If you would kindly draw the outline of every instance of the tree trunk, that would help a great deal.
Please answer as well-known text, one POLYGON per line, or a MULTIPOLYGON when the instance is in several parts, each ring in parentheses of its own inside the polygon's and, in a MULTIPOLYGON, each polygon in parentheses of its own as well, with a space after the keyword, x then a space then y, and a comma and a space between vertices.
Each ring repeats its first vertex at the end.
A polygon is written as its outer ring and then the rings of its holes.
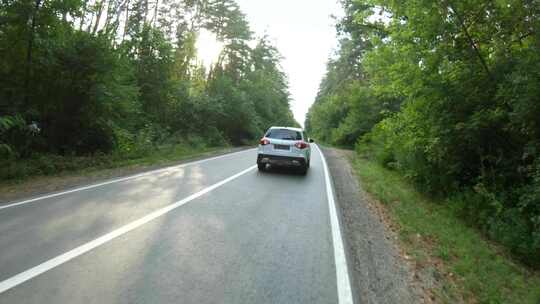
POLYGON ((152 21, 151 24, 153 28, 155 24, 156 19, 157 21, 158 15, 158 10, 159 4, 159 0, 156 0, 156 2, 154 10, 154 14, 152 18, 152 21))
POLYGON ((149 0, 145 0, 144 13, 143 25, 147 23, 148 12, 149 8, 149 0))
POLYGON ((113 2, 115 0, 109 0, 107 6, 107 11, 106 11, 104 27, 106 33, 108 33, 108 29, 111 17, 111 16, 114 12, 116 9, 113 2))
POLYGON ((91 32, 94 16, 94 12, 92 12, 90 17, 90 21, 87 27, 86 32, 90 33, 91 32))
POLYGON ((80 22, 79 29, 82 32, 85 19, 87 12, 87 6, 88 0, 83 1, 82 14, 80 22))
POLYGON ((126 4, 125 17, 125 21, 122 38, 122 43, 125 39, 125 37, 127 33, 129 22, 129 10, 130 0, 127 0, 126 4))
POLYGON ((92 34, 95 35, 97 31, 100 21, 103 10, 103 5, 105 0, 103 0, 99 3, 99 7, 98 12, 96 18, 96 19, 93 30, 92 29, 92 34))
POLYGON ((31 16, 30 29, 27 43, 26 64, 25 72, 24 87, 24 102, 27 106, 29 99, 29 88, 30 80, 32 69, 32 55, 34 39, 34 31, 35 31, 37 15, 41 4, 42 0, 35 0, 34 10, 31 16))
POLYGON ((117 37, 117 32, 119 27, 121 15, 123 10, 124 10, 124 4, 125 6, 127 2, 128 1, 124 0, 116 7, 115 8, 114 15, 115 13, 115 18, 113 22, 114 26, 114 28, 113 30, 115 34, 115 37, 117 37))
POLYGON ((447 3, 448 6, 456 17, 463 31, 480 62, 485 71, 490 78, 493 78, 492 74, 489 68, 478 47, 469 32, 462 18, 454 7, 449 3, 447 3))

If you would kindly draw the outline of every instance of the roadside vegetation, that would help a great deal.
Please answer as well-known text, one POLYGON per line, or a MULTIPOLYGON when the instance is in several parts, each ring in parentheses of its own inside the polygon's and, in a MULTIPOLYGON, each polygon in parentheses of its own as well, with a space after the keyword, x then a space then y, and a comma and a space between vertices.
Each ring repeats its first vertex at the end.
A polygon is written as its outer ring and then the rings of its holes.
POLYGON ((540 268, 540 78, 540 7, 537 1, 506 0, 502 1, 482 0, 424 1, 342 0, 345 15, 338 23, 339 50, 329 63, 316 100, 306 118, 306 128, 315 139, 337 145, 368 149, 369 161, 359 160, 360 174, 374 174, 378 179, 370 186, 372 192, 391 205, 403 225, 404 233, 429 233, 437 239, 437 249, 456 275, 464 281, 465 296, 474 295, 484 302, 538 301, 537 275, 528 282, 522 264, 536 270, 540 268), (475 231, 481 232, 483 237, 501 246, 500 255, 496 255, 475 231), (410 219, 401 219, 409 212, 413 214, 410 219), (392 201, 409 202, 400 205, 392 201))
POLYGON ((280 66, 281 55, 266 37, 255 37, 251 31, 245 17, 234 0, 167 1, 151 0, 22 0, 24 1, 0 1, 0 180, 17 179, 36 174, 46 174, 83 167, 116 165, 138 159, 146 159, 172 153, 251 143, 271 124, 296 125, 289 107, 288 82, 280 66), (224 47, 218 58, 208 69, 197 56, 196 42, 202 32, 213 33, 224 47))
POLYGON ((127 154, 109 153, 97 153, 90 155, 84 155, 80 156, 74 155, 69 156, 51 155, 35 155, 32 157, 13 162, 7 161, 0 163, 3 168, 0 178, 0 185, 17 184, 26 181, 30 181, 37 177, 52 176, 58 176, 84 174, 91 172, 117 168, 130 167, 140 167, 173 164, 179 161, 211 154, 223 151, 229 151, 231 147, 222 146, 218 147, 209 146, 202 144, 187 143, 185 144, 176 144, 157 146, 150 150, 127 154))
POLYGON ((400 242, 413 263, 416 272, 421 273, 420 278, 435 286, 431 291, 437 302, 448 303, 528 303, 535 304, 540 302, 540 273, 530 269, 514 259, 507 250, 487 240, 472 223, 467 222, 462 213, 467 200, 462 197, 436 198, 418 191, 410 181, 397 171, 386 168, 373 158, 373 154, 369 147, 363 146, 353 160, 354 167, 363 187, 387 210, 393 223, 397 224, 400 242))

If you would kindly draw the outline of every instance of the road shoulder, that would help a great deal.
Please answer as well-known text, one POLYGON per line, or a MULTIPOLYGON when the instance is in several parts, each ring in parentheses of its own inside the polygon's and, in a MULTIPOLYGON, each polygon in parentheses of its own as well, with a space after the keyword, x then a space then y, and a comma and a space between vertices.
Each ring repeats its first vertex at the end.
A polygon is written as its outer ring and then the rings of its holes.
POLYGON ((362 189, 350 164, 350 158, 352 151, 321 147, 327 161, 330 172, 333 178, 336 200, 340 212, 345 245, 348 253, 351 280, 357 303, 420 303, 424 297, 420 288, 414 280, 410 265, 402 255, 397 244, 397 235, 392 231, 390 223, 384 213, 369 197, 362 189))
POLYGON ((147 172, 183 164, 204 159, 241 151, 254 148, 250 146, 242 147, 227 148, 201 153, 174 161, 150 165, 140 164, 107 169, 94 170, 92 171, 70 172, 54 176, 37 176, 21 182, 15 183, 0 183, 0 206, 15 201, 22 199, 46 194, 54 192, 58 192, 74 188, 93 184, 109 180, 147 172))

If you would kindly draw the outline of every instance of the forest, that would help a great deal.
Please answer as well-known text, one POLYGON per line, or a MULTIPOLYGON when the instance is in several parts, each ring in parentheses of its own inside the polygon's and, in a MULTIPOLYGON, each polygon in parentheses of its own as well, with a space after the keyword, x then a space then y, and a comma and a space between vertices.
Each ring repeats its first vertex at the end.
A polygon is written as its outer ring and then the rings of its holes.
POLYGON ((330 59, 315 102, 310 109, 305 123, 307 131, 316 139, 331 144, 351 147, 408 178, 418 189, 432 196, 451 198, 452 208, 468 223, 478 228, 490 239, 502 245, 529 266, 540 267, 540 3, 536 0, 489 0, 399 1, 377 0, 341 0, 345 13, 336 26, 340 47, 330 59))
POLYGON ((134 158, 151 153, 162 146, 180 144, 214 146, 250 144, 272 124, 297 125, 289 106, 288 80, 280 65, 281 55, 266 36, 256 37, 235 0, 1 0, 0 5, 0 153, 1 179, 14 179, 55 169, 54 162, 68 157, 110 155, 120 158, 134 158), (217 60, 208 69, 197 56, 196 42, 202 30, 213 33, 224 46, 217 60), (32 165, 20 167, 31 160, 39 160, 37 169, 32 165))

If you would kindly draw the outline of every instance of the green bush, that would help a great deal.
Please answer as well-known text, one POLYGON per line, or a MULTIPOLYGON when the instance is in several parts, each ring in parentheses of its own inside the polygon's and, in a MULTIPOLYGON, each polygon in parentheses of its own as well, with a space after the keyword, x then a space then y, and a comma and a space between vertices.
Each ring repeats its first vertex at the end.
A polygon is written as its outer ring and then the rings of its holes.
POLYGON ((282 57, 267 37, 254 38, 251 33, 247 21, 234 0, 227 0, 229 10, 218 8, 222 3, 206 3, 209 5, 178 5, 171 2, 155 2, 155 9, 163 12, 173 8, 178 13, 165 22, 150 22, 141 16, 151 16, 154 8, 142 7, 136 3, 123 14, 108 12, 96 21, 94 7, 86 5, 86 0, 41 2, 36 5, 27 1, 0 1, 0 129, 0 157, 15 156, 18 162, 34 162, 38 171, 49 172, 56 170, 53 166, 32 159, 37 155, 90 156, 100 152, 111 154, 118 159, 127 158, 134 159, 147 156, 164 147, 181 144, 202 147, 250 143, 271 125, 298 125, 292 114, 286 76, 279 63, 282 57), (208 70, 197 58, 196 44, 201 26, 217 34, 222 41, 226 41, 219 61, 208 70), (31 135, 33 122, 41 130, 31 135), (122 18, 130 21, 119 27, 122 18), (189 28, 188 23, 201 25, 189 28))
POLYGON ((510 0, 498 1, 482 0, 474 1, 458 0, 450 2, 416 1, 365 1, 343 0, 345 16, 339 23, 340 47, 337 57, 330 60, 316 99, 307 116, 305 127, 322 141, 334 144, 356 143, 358 151, 368 150, 378 162, 397 171, 414 183, 415 187, 431 195, 447 197, 459 196, 463 203, 456 207, 468 221, 484 231, 486 236, 501 243, 529 264, 540 267, 539 225, 540 217, 539 171, 540 147, 540 35, 540 14, 537 3, 510 0), (376 14, 385 12, 384 22, 376 14))

